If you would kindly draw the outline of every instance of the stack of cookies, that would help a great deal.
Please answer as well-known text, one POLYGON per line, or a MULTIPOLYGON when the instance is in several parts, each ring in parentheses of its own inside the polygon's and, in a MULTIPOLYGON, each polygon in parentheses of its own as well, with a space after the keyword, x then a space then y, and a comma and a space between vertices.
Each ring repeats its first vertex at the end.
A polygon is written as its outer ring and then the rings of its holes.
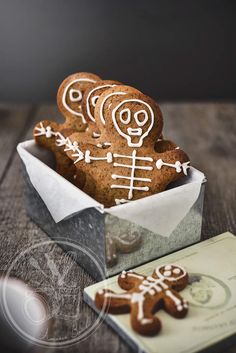
POLYGON ((55 156, 57 172, 106 207, 117 205, 132 201, 164 191, 169 184, 186 175, 190 164, 188 155, 173 142, 164 139, 162 135, 163 123, 163 116, 157 103, 151 98, 145 95, 137 89, 112 80, 103 80, 95 74, 81 72, 69 76, 60 85, 57 96, 57 105, 66 120, 61 124, 47 120, 39 122, 34 129, 34 136, 36 143, 52 151, 55 156))

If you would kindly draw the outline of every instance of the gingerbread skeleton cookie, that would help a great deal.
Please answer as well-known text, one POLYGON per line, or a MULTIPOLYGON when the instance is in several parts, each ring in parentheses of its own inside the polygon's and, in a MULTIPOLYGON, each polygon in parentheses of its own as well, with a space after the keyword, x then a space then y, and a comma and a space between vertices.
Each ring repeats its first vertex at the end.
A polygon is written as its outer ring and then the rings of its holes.
POLYGON ((102 289, 97 292, 95 298, 95 304, 97 308, 107 310, 112 314, 130 313, 130 320, 132 328, 141 335, 150 336, 156 335, 161 330, 161 322, 155 314, 157 310, 162 309, 175 318, 184 318, 188 311, 188 304, 186 300, 182 298, 178 292, 184 289, 188 283, 188 275, 184 268, 178 265, 167 265, 156 268, 151 276, 146 276, 130 271, 123 271, 118 278, 118 284, 125 292, 119 294, 107 289, 102 289))
MULTIPOLYGON (((94 145, 81 142, 77 148, 67 146, 67 151, 68 155, 74 162, 78 170, 90 175, 95 185, 95 193, 94 198, 107 207, 131 201, 163 191, 172 182, 187 174, 189 166, 189 159, 185 152, 174 147, 170 150, 170 145, 160 153, 155 151, 154 146, 155 142, 162 132, 163 124, 162 114, 157 104, 150 98, 140 93, 110 97, 111 101, 107 108, 104 109, 105 125, 101 129, 101 134, 106 133, 112 146, 102 149, 94 145)), ((69 138, 73 141, 73 135, 69 138)))
POLYGON ((97 75, 82 72, 71 75, 64 80, 58 89, 57 98, 58 107, 66 120, 61 124, 47 120, 42 121, 37 124, 34 129, 34 137, 36 142, 40 145, 52 151, 55 156, 56 162, 56 171, 63 176, 76 185, 81 188, 84 183, 84 178, 81 173, 76 172, 76 170, 73 164, 64 151, 66 144, 69 140, 68 139, 71 134, 76 131, 85 131, 87 124, 81 109, 81 102, 86 89, 100 79, 97 75))

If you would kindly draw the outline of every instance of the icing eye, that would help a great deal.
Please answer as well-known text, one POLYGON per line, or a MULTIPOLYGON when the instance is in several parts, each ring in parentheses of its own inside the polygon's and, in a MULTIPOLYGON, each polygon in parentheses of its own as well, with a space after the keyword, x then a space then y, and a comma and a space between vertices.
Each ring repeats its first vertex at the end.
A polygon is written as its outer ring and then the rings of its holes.
POLYGON ((69 94, 69 98, 71 102, 76 102, 81 101, 82 97, 82 94, 80 90, 72 89, 70 89, 69 94))
POLYGON ((134 113, 134 117, 136 122, 138 126, 144 126, 148 120, 148 114, 145 110, 141 110, 134 113))
POLYGON ((163 275, 166 277, 170 277, 171 275, 171 271, 167 271, 169 270, 165 271, 164 271, 163 275))
POLYGON ((179 268, 175 268, 173 271, 173 273, 178 275, 178 274, 182 273, 181 272, 179 268))
POLYGON ((98 95, 91 98, 91 103, 93 106, 94 108, 99 97, 98 95))
POLYGON ((131 120, 131 113, 130 109, 127 108, 120 111, 120 119, 123 124, 129 124, 131 120))
POLYGON ((172 266, 170 265, 166 265, 165 268, 165 270, 171 270, 172 268, 172 266))

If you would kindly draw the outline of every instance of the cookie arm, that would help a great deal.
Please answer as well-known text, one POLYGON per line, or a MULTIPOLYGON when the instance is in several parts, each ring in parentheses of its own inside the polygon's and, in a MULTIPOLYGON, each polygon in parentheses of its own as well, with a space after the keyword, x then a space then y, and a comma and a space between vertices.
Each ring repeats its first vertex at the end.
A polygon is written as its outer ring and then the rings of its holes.
POLYGON ((174 149, 176 150, 167 151, 163 153, 158 153, 156 157, 157 158, 156 163, 156 168, 159 170, 164 170, 169 174, 172 176, 176 174, 177 177, 179 173, 186 175, 190 166, 190 163, 189 158, 185 152, 179 149, 174 149))
POLYGON ((118 283, 121 288, 125 290, 129 290, 140 284, 146 277, 132 271, 122 271, 118 278, 118 283))
POLYGON ((35 129, 34 127, 33 135, 36 143, 50 150, 54 151, 56 147, 55 144, 56 144, 56 140, 60 126, 60 125, 54 122, 48 120, 44 120, 36 124, 35 129))
POLYGON ((95 163, 93 162, 105 161, 108 163, 112 163, 113 159, 113 156, 111 152, 110 153, 110 148, 104 149, 98 147, 92 144, 87 143, 78 141, 77 142, 76 137, 78 135, 72 134, 69 138, 71 142, 70 146, 66 146, 65 150, 68 156, 73 160, 75 164, 79 166, 79 162, 81 161, 85 164, 89 165, 95 163))
POLYGON ((173 142, 169 140, 166 140, 162 139, 164 140, 159 140, 155 142, 155 151, 159 153, 161 153, 165 152, 169 150, 173 150, 177 148, 178 149, 177 145, 173 142))
POLYGON ((103 310, 113 314, 119 314, 126 313, 130 312, 130 306, 131 294, 127 293, 125 293, 117 294, 110 290, 101 289, 96 293, 95 300, 95 304, 98 309, 103 309, 103 310))

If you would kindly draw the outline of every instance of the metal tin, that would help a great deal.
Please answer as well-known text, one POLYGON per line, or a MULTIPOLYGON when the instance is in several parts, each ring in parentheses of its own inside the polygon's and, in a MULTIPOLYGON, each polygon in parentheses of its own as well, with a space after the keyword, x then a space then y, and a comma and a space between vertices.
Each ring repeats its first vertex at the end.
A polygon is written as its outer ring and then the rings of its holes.
MULTIPOLYGON (((204 198, 205 182, 202 183, 199 195, 192 207, 186 215, 170 235, 168 238, 154 233, 134 223, 114 216, 105 212, 101 213, 95 208, 89 208, 75 214, 57 223, 53 219, 45 204, 32 184, 29 177, 24 164, 22 169, 25 186, 25 193, 26 209, 28 214, 35 223, 53 239, 61 237, 76 241, 82 246, 89 248, 99 259, 105 277, 109 277, 118 273, 123 270, 132 268, 197 242, 201 240, 201 234, 203 203, 204 198)), ((92 261, 81 253, 77 256, 78 263, 90 273, 92 277, 98 280, 103 279, 100 272, 92 261)))

